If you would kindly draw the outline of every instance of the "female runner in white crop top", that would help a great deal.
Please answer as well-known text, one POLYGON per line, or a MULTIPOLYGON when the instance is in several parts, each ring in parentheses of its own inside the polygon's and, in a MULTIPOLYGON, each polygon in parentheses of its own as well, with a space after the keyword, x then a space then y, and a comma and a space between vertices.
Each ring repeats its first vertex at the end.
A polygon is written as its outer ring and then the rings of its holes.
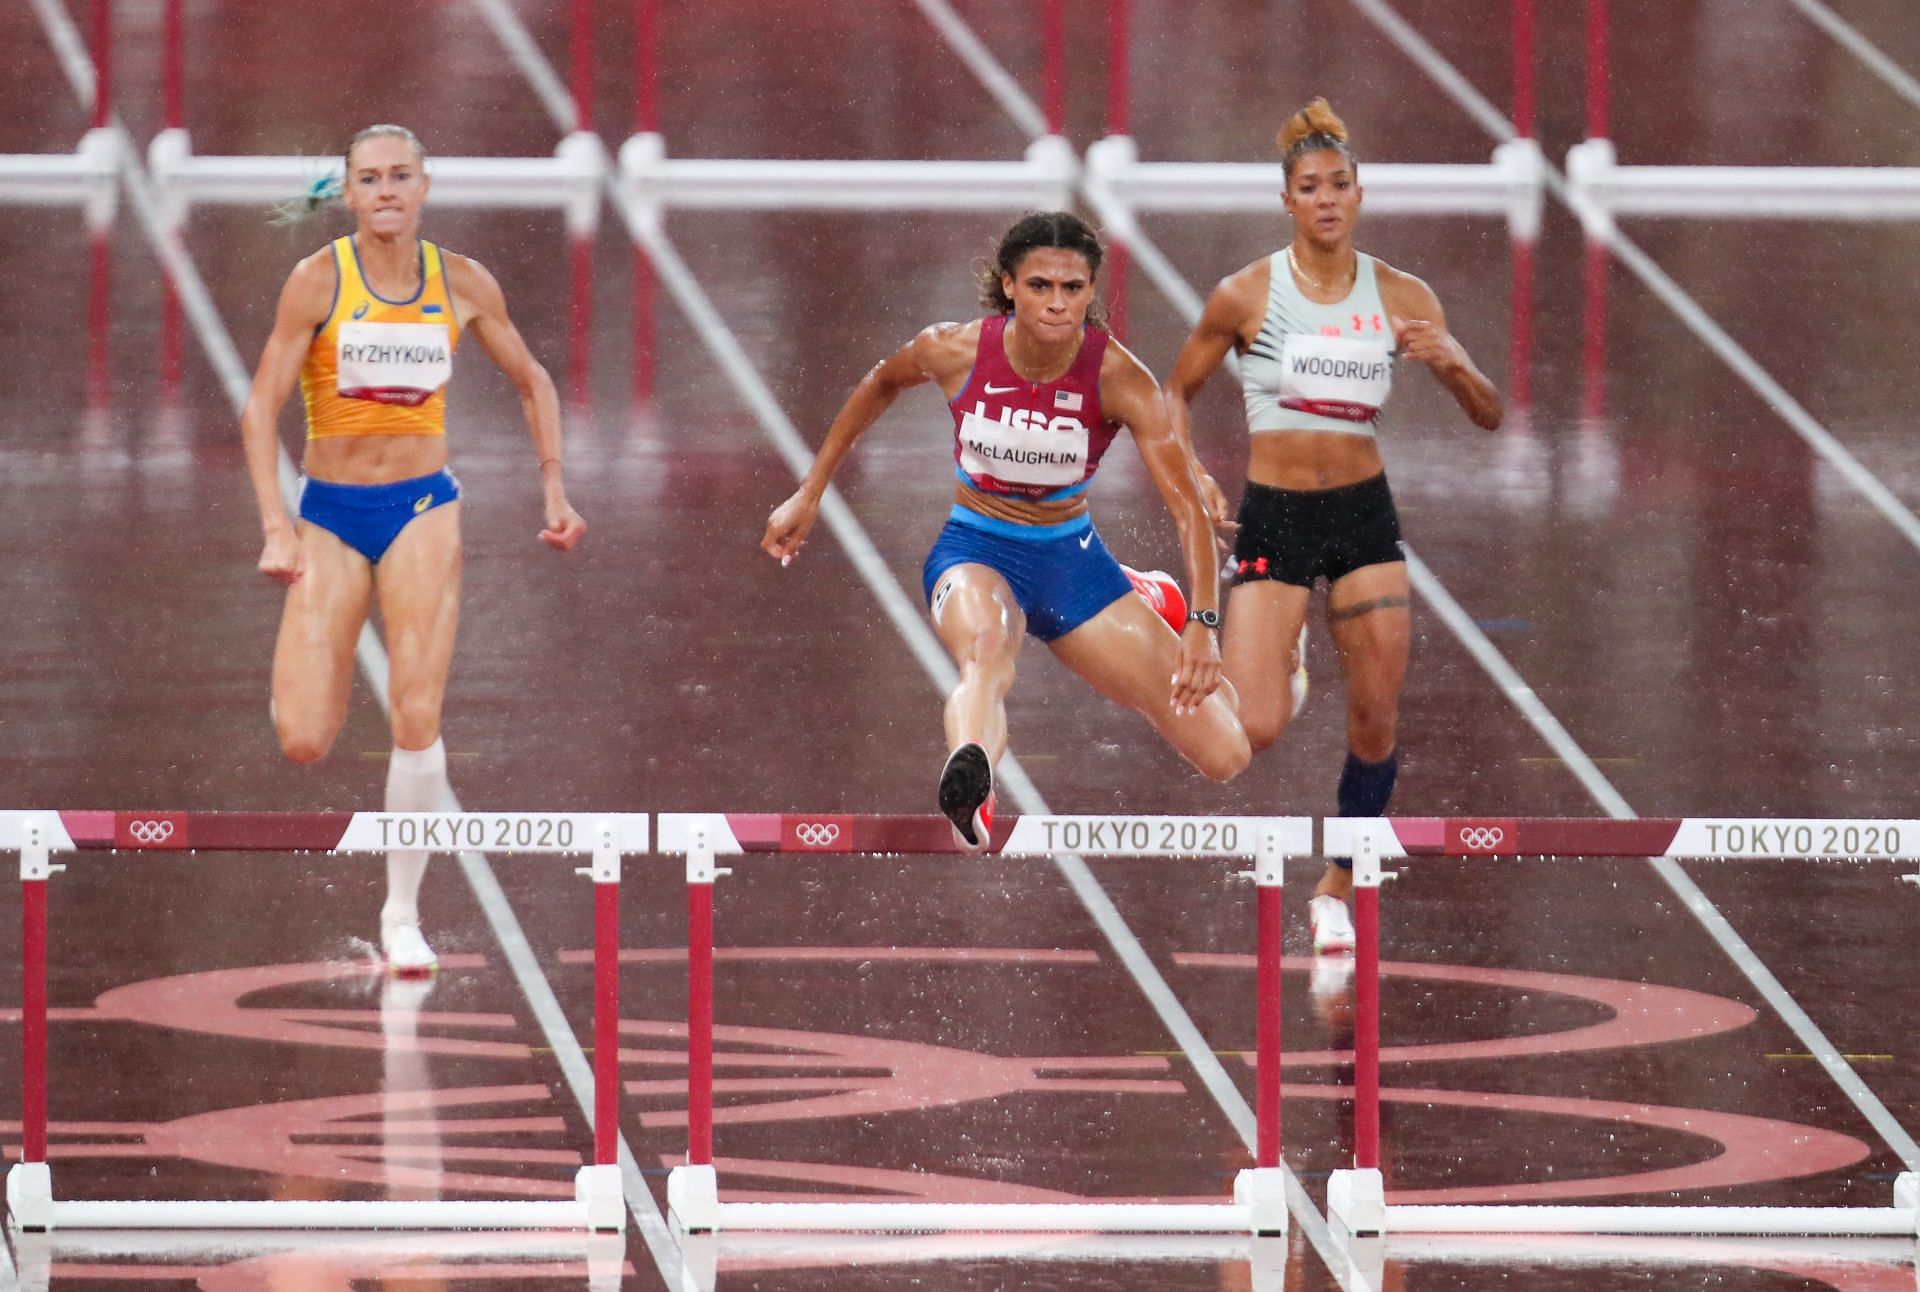
MULTIPOLYGON (((1239 692, 1245 729, 1256 752, 1277 740, 1304 695, 1303 626, 1312 586, 1319 577, 1329 582, 1328 617, 1346 685, 1348 754, 1337 792, 1341 816, 1382 815, 1395 782, 1398 705, 1410 640, 1409 581, 1374 429, 1396 357, 1427 365, 1476 425, 1493 431, 1504 416, 1501 396, 1447 329, 1440 303, 1426 283, 1356 251, 1352 236, 1363 193, 1346 129, 1322 98, 1290 117, 1278 138, 1295 232, 1291 245, 1221 281, 1184 345, 1166 387, 1170 422, 1191 451, 1190 403, 1230 349, 1239 354, 1250 435, 1247 491, 1236 523, 1216 482, 1195 462, 1204 498, 1218 526, 1236 534, 1223 654, 1225 674, 1239 692)), ((1316 950, 1350 949, 1354 937, 1344 901, 1351 886, 1350 868, 1335 864, 1322 876, 1312 908, 1316 950)))

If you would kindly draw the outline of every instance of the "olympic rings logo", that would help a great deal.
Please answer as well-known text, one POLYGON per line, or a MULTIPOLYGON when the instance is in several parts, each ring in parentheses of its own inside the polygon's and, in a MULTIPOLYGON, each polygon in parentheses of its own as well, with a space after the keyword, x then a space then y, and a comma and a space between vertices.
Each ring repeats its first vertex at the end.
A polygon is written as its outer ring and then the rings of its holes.
POLYGON ((840 829, 837 823, 801 822, 794 827, 795 836, 799 843, 807 847, 820 848, 833 844, 839 837, 840 829))
POLYGON ((1461 830, 1458 837, 1460 845, 1466 849, 1476 851, 1490 851, 1502 843, 1505 837, 1504 830, 1499 827, 1469 827, 1461 830))
POLYGON ((161 819, 152 821, 136 819, 128 823, 127 832, 136 842, 145 845, 154 845, 162 843, 172 837, 174 830, 174 824, 171 820, 161 819))

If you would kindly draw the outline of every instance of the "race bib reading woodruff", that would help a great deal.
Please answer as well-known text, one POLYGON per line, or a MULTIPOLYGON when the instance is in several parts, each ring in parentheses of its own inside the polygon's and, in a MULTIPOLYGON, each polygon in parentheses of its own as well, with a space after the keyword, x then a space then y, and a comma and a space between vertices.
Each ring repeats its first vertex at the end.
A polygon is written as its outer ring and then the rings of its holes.
POLYGON ((337 347, 337 390, 340 397, 413 407, 420 405, 446 384, 451 374, 452 344, 445 323, 346 321, 339 327, 337 347))
POLYGON ((1283 407, 1343 421, 1368 422, 1376 420, 1391 388, 1392 356, 1387 347, 1377 342, 1341 337, 1289 333, 1283 342, 1278 403, 1283 407))

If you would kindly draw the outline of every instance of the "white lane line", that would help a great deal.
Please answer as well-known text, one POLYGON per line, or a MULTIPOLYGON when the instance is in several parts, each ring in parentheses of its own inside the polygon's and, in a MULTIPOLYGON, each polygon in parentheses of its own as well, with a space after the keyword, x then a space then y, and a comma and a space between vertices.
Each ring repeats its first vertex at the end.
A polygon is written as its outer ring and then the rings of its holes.
POLYGON ((577 116, 570 89, 543 55, 528 29, 520 22, 505 0, 473 0, 511 60, 526 78, 550 116, 563 133, 577 129, 577 116))
POLYGON ((1377 26, 1497 140, 1503 143, 1512 140, 1516 133, 1507 115, 1486 98, 1409 24, 1383 0, 1352 0, 1377 26))
MULTIPOLYGON (((659 222, 630 201, 616 176, 608 176, 605 188, 635 243, 645 249, 656 271, 796 478, 806 474, 812 453, 695 277, 667 239, 659 222)), ((1255 1142, 1255 1115, 1208 1044, 1081 858, 1067 855, 1054 862, 1101 931, 1249 1149, 1255 1142)), ((823 498, 821 515, 926 673, 944 694, 958 684, 958 675, 941 644, 922 619, 919 606, 893 578, 882 557, 836 488, 830 486, 823 498)), ((1291 1211, 1332 1269, 1331 1242, 1325 1224, 1291 1169, 1283 1166, 1291 1211)), ((1023 812, 1045 814, 1051 811, 1015 757, 1009 753, 996 772, 1023 812)), ((518 22, 510 13, 503 16, 513 26, 518 22)))
MULTIPOLYGON (((1253 1148, 1256 1115, 1082 858, 1062 855, 1055 864, 1245 1144, 1253 1148)), ((651 258, 657 273, 797 479, 812 461, 811 452, 696 279, 658 227, 622 203, 630 234, 651 258)), ((918 606, 898 585, 862 525, 831 486, 820 510, 823 519, 931 679, 944 693, 958 683, 957 675, 943 648, 925 623, 918 606)), ((1013 753, 1005 755, 995 774, 1022 813, 1046 814, 1052 811, 1013 753)), ((1332 1269, 1331 1242, 1319 1213, 1290 1168, 1284 1167, 1291 1211, 1332 1269)))
MULTIPOLYGON (((646 251, 659 275, 796 479, 804 475, 812 461, 813 451, 794 426, 713 303, 654 218, 633 204, 617 181, 609 177, 606 190, 625 221, 632 240, 646 251)), ((1254 1139, 1254 1113, 1081 858, 1065 856, 1056 864, 1189 1058, 1199 1076, 1250 1148, 1254 1139)), ((897 582, 868 535, 837 489, 827 488, 820 514, 926 673, 944 694, 958 684, 958 675, 943 647, 925 622, 919 604, 897 582)), ((1006 755, 997 774, 1023 812, 1045 814, 1051 810, 1014 755, 1006 755)))
POLYGON ((95 92, 95 70, 84 39, 70 18, 60 0, 29 0, 37 14, 61 67, 83 108, 92 109, 95 92))
MULTIPOLYGON (((1818 1061, 1909 1170, 1920 1170, 1920 1148, 1853 1068, 1679 865, 1666 859, 1649 858, 1655 870, 1818 1061)), ((1833 439, 1808 416, 1696 304, 1642 252, 1615 229, 1610 231, 1609 242, 1663 300, 1771 403, 1773 393, 1819 434, 1819 440, 1807 437, 1817 447, 1833 439)), ((1584 785, 1604 784, 1608 793, 1595 796, 1615 818, 1636 815, 1588 757, 1567 737, 1569 763, 1584 785)), ((1458 73, 1424 42, 1401 47, 1437 82, 1448 87, 1459 82, 1458 73)), ((1461 614, 1453 626, 1478 659, 1499 655, 1468 616, 1461 614)), ((1564 178, 1550 165, 1544 172, 1556 195, 1573 206, 1564 178)), ((1381 0, 1352 0, 1370 16, 1393 13, 1381 0)), ((1551 742, 1554 737, 1536 722, 1536 729, 1551 742)), ((1788 423, 1805 436, 1805 430, 1790 417, 1788 423)), ((1518 674, 1507 669, 1511 681, 1518 682, 1518 674)), ((1428 574, 1433 590, 1440 587, 1428 574)))
MULTIPOLYGON (((608 193, 625 221, 631 238, 648 253, 655 270, 796 478, 805 474, 814 454, 777 402, 727 324, 656 222, 634 206, 616 181, 608 181, 608 193)), ((1054 862, 1249 1150, 1255 1138, 1256 1115, 1081 857, 1057 857, 1054 862)), ((957 684, 958 677, 943 647, 923 621, 919 605, 900 586, 837 489, 828 487, 820 514, 930 679, 944 693, 957 684)), ((1291 1213, 1328 1266, 1345 1285, 1326 1224, 1290 1167, 1283 1166, 1291 1213)), ((996 773, 1022 812, 1045 814, 1051 810, 1015 756, 1006 755, 996 773)))
POLYGON ((1014 122, 1032 138, 1043 137, 1047 131, 1046 115, 1020 87, 1017 81, 986 48, 974 32, 945 0, 912 0, 926 18, 937 28, 975 77, 1014 122))
MULTIPOLYGON (((250 383, 234 343, 193 260, 161 215, 159 199, 130 136, 116 117, 114 125, 121 155, 121 174, 137 216, 154 249, 173 278, 186 315, 236 413, 243 408, 250 383)), ((487 857, 477 853, 460 854, 461 871, 475 887, 475 894, 589 1127, 594 1122, 593 1072, 519 923, 500 890, 487 857)), ((682 1266, 625 1136, 619 1136, 619 1155, 628 1206, 650 1248, 663 1247, 668 1259, 661 1272, 677 1287, 682 1266)), ((389 711, 388 658, 370 623, 358 639, 357 656, 383 713, 389 711)), ((40 9, 56 49, 79 39, 63 10, 40 9)), ((283 492, 292 501, 291 486, 297 474, 282 443, 279 449, 279 471, 283 492)), ((462 810, 449 784, 447 810, 462 810)))
POLYGON ((1856 29, 1848 24, 1819 0, 1788 0, 1797 8, 1863 62, 1898 94, 1916 107, 1920 107, 1920 83, 1856 29))
POLYGON ((1905 536, 1916 549, 1920 549, 1920 519, 1765 370, 1720 325, 1643 250, 1570 188, 1558 171, 1549 165, 1544 172, 1548 187, 1576 213, 1591 221, 1596 215, 1611 251, 1717 355, 1761 397, 1805 443, 1905 536))
POLYGON ((1497 649, 1410 546, 1404 550, 1412 582, 1474 658, 1479 663, 1591 795, 1610 816, 1630 819, 1637 814, 1534 691, 1497 649))

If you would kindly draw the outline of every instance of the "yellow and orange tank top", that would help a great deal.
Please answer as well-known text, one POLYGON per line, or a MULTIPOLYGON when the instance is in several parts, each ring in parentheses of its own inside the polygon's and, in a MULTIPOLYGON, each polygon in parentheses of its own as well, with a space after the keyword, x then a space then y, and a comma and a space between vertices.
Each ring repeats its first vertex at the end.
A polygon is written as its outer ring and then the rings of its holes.
POLYGON ((354 240, 348 235, 331 243, 338 278, 335 298, 327 319, 314 336, 300 372, 309 438, 368 435, 441 435, 445 433, 445 391, 459 334, 441 250, 430 242, 421 241, 421 287, 409 301, 391 301, 377 295, 364 278, 354 240))

